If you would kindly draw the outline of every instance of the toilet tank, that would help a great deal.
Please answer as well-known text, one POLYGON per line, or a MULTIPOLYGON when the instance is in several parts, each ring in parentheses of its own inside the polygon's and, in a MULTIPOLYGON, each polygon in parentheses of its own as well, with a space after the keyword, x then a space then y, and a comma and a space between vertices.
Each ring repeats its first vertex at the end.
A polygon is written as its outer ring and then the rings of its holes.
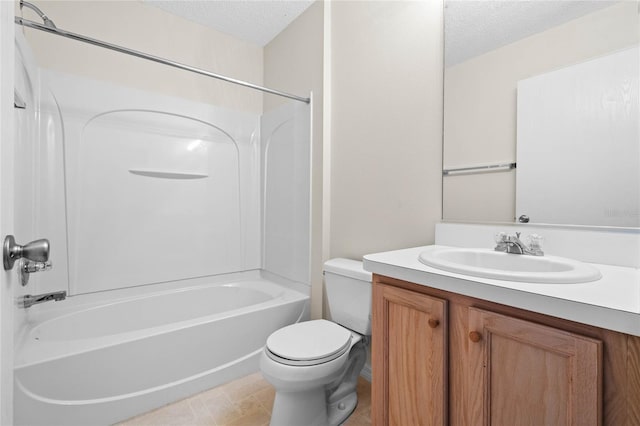
POLYGON ((325 290, 326 294, 328 311, 330 320, 358 333, 365 335, 371 335, 371 313, 372 273, 363 270, 363 262, 349 259, 338 258, 325 261, 324 268, 325 290))

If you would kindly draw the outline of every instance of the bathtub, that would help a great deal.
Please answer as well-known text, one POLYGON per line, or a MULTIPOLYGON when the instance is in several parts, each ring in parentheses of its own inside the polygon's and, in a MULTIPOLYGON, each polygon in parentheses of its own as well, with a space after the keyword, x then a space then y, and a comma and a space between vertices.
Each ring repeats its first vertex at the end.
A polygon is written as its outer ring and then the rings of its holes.
POLYGON ((306 312, 309 296, 262 278, 231 283, 203 285, 133 297, 73 309, 37 322, 27 329, 17 349, 14 393, 15 423, 27 425, 103 425, 117 422, 204 390, 257 371, 259 355, 268 335, 277 329, 300 320, 306 312))

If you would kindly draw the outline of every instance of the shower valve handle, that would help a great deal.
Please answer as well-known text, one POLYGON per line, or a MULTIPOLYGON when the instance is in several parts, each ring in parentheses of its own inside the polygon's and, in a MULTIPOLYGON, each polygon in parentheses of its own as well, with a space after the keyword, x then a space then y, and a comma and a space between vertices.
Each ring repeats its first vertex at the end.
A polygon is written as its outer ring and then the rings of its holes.
POLYGON ((35 262, 46 262, 49 260, 50 244, 47 239, 41 239, 33 241, 23 246, 16 244, 14 237, 12 235, 8 235, 4 240, 3 251, 3 265, 5 270, 9 270, 13 268, 15 261, 22 258, 28 259, 35 262))

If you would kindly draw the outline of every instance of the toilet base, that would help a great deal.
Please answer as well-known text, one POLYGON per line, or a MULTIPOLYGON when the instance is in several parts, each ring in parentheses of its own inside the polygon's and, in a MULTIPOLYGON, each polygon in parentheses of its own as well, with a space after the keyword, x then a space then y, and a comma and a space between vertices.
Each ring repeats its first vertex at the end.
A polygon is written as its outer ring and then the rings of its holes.
POLYGON ((328 424, 332 426, 340 425, 349 418, 356 408, 358 400, 356 391, 355 391, 342 398, 342 399, 331 404, 327 408, 328 424))
POLYGON ((309 391, 299 392, 276 392, 270 424, 272 426, 298 426, 302 425, 317 426, 325 426, 329 425, 327 413, 326 394, 324 388, 317 388, 309 391))
POLYGON ((273 426, 336 426, 340 425, 348 419, 356 408, 358 400, 355 390, 339 400, 327 405, 326 398, 326 392, 322 389, 306 392, 282 393, 277 393, 271 418, 270 425, 273 426))

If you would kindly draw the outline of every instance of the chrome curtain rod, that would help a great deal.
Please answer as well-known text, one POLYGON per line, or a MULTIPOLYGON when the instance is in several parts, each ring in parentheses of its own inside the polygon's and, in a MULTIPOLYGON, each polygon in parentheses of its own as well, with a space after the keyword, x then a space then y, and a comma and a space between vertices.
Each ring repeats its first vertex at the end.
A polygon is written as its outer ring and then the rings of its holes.
POLYGON ((53 26, 48 26, 16 16, 15 23, 22 26, 31 28, 93 45, 158 63, 210 77, 275 95, 284 97, 309 104, 311 98, 306 98, 280 91, 260 86, 255 84, 232 78, 180 63, 155 56, 102 41, 85 36, 60 29, 53 26))

